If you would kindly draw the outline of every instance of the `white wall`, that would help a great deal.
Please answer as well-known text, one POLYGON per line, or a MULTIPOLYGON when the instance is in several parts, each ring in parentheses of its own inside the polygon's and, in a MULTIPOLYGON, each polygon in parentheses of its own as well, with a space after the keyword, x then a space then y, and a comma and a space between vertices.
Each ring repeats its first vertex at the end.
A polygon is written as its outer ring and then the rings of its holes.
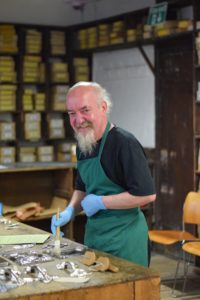
MULTIPOLYGON (((110 118, 112 122, 119 126, 132 132, 138 139, 144 147, 155 148, 155 87, 154 76, 152 73, 143 57, 137 48, 132 49, 100 53, 96 53, 93 58, 93 80, 103 85, 111 95, 113 104, 110 118)), ((147 46, 143 48, 154 65, 154 46, 147 46)))
POLYGON ((79 11, 73 9, 71 4, 71 0, 0 0, 0 22, 24 23, 29 24, 54 25, 64 26, 96 20, 123 13, 151 6, 156 1, 152 0, 86 0, 87 4, 85 6, 83 13, 79 11))

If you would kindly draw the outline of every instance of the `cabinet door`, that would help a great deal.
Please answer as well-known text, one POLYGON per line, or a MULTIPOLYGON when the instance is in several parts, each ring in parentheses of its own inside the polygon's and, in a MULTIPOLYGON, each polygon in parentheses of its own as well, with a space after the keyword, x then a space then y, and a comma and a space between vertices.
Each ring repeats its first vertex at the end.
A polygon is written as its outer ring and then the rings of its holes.
POLYGON ((155 215, 157 227, 164 228, 180 228, 182 219, 182 208, 185 197, 188 192, 194 188, 193 183, 194 178, 193 145, 193 98, 192 94, 193 86, 193 77, 192 68, 193 64, 192 57, 192 37, 189 35, 184 37, 180 37, 176 39, 170 39, 157 43, 156 48, 156 68, 158 71, 156 78, 156 132, 157 148, 156 152, 157 166, 157 177, 156 181, 157 189, 157 198, 155 215))

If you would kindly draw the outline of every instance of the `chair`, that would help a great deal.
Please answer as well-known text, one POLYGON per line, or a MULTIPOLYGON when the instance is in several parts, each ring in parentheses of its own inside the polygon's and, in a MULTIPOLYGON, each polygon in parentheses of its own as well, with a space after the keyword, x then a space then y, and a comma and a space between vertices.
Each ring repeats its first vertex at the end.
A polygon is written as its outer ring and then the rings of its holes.
MULTIPOLYGON (((149 237, 150 241, 167 246, 172 245, 178 243, 178 242, 182 244, 183 249, 183 251, 185 246, 194 242, 185 244, 186 241, 198 241, 199 239, 194 235, 185 230, 185 224, 191 224, 195 225, 200 224, 200 193, 192 191, 188 193, 184 202, 183 209, 182 226, 182 230, 149 230, 149 237)), ((172 293, 173 294, 176 284, 177 276, 179 268, 180 260, 180 258, 179 258, 176 269, 173 286, 172 293)), ((185 258, 183 255, 184 264, 185 266, 185 258)))
POLYGON ((188 273, 190 264, 190 259, 192 255, 200 257, 200 242, 187 242, 182 246, 182 250, 188 254, 189 254, 188 261, 184 260, 184 279, 182 292, 186 291, 185 290, 187 278, 188 273))
POLYGON ((197 240, 197 237, 196 237, 192 234, 186 231, 185 230, 185 224, 196 224, 194 225, 200 224, 200 193, 196 192, 189 192, 186 197, 183 207, 182 229, 183 230, 149 230, 149 239, 153 242, 167 246, 168 245, 172 245, 179 242, 184 243, 185 241, 196 240, 197 240))

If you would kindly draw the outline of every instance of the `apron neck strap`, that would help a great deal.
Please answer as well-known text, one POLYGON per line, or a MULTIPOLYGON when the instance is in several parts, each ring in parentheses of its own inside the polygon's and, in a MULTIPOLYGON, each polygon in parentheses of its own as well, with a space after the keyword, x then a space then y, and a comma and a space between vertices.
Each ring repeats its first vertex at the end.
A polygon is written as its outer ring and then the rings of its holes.
POLYGON ((107 125, 103 134, 99 150, 98 156, 100 159, 104 146, 108 133, 110 129, 111 124, 110 123, 108 120, 107 125))

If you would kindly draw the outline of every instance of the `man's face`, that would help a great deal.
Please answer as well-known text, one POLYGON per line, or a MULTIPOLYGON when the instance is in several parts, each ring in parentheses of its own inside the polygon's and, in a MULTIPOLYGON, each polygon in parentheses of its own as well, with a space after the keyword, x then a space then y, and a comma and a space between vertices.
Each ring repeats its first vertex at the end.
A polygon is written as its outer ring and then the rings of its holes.
POLYGON ((80 134, 86 136, 89 132, 93 131, 94 136, 96 141, 101 138, 105 128, 107 121, 106 113, 107 107, 106 102, 103 101, 101 104, 98 103, 96 93, 94 92, 94 88, 90 87, 80 86, 70 92, 68 96, 67 103, 67 108, 70 120, 71 125, 76 134, 80 134))

